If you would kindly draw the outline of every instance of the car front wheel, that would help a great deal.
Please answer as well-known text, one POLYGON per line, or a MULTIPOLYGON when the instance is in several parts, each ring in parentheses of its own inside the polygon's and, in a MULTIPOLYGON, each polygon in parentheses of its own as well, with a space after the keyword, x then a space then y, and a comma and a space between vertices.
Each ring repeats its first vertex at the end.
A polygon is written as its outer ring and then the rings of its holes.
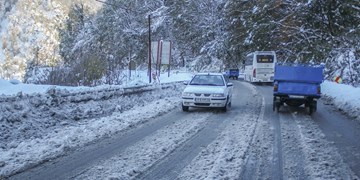
POLYGON ((224 107, 222 107, 222 111, 227 112, 228 108, 228 105, 230 107, 231 106, 231 102, 229 102, 229 97, 227 97, 227 99, 226 103, 224 107))
POLYGON ((182 109, 184 112, 188 112, 189 110, 189 106, 186 106, 182 105, 182 109))

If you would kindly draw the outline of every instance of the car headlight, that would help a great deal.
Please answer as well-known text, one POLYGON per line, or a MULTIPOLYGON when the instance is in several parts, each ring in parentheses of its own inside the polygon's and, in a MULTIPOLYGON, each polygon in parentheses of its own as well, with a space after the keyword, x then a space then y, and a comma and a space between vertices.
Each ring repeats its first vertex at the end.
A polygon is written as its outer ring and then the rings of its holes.
POLYGON ((212 94, 213 97, 225 97, 224 93, 215 93, 217 94, 212 94))
POLYGON ((188 97, 189 96, 193 96, 193 93, 185 92, 183 92, 182 96, 188 97))

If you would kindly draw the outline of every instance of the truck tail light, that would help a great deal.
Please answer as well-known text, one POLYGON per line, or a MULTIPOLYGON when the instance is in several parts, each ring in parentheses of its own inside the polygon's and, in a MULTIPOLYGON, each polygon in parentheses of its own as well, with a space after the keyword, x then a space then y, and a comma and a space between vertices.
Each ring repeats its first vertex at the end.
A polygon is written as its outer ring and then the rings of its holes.
POLYGON ((317 93, 320 94, 321 94, 321 86, 318 86, 317 89, 317 93))
POLYGON ((277 92, 278 90, 278 84, 274 84, 274 92, 277 92))
POLYGON ((256 68, 254 68, 253 71, 253 77, 257 78, 256 77, 256 68))

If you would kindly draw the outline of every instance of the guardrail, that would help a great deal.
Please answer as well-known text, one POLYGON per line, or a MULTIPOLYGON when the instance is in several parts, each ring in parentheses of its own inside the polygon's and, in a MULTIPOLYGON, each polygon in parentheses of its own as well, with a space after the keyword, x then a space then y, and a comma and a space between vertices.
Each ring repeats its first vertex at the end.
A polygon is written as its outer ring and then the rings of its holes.
POLYGON ((58 100, 63 98, 69 100, 72 102, 79 102, 93 100, 103 100, 108 99, 114 96, 129 96, 129 95, 142 93, 155 90, 159 88, 164 89, 170 88, 178 85, 182 82, 173 82, 171 83, 167 83, 148 85, 140 85, 128 87, 104 87, 103 89, 91 90, 87 90, 76 92, 70 92, 67 90, 57 89, 55 85, 54 88, 49 88, 45 94, 38 93, 28 94, 24 94, 21 92, 15 95, 10 96, 0 95, 0 103, 13 102, 23 99, 30 99, 34 97, 39 97, 44 96, 48 99, 58 99, 58 100))

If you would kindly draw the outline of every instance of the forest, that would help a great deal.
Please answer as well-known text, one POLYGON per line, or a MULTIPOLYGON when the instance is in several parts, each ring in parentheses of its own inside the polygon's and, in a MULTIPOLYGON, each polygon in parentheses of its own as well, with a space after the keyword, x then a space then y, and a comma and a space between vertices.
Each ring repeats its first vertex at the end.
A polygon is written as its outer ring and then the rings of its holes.
POLYGON ((344 83, 358 86, 360 81, 360 0, 210 0, 206 1, 188 0, 177 1, 173 0, 86 0, 66 1, 56 0, 52 1, 42 0, 11 0, 0 3, 0 77, 6 79, 18 78, 28 83, 66 85, 76 86, 80 85, 93 86, 101 84, 121 84, 126 77, 129 61, 134 61, 138 70, 146 70, 148 65, 149 33, 152 41, 165 40, 172 42, 172 58, 171 69, 184 69, 195 72, 206 71, 223 72, 226 68, 235 67, 242 68, 244 57, 252 51, 269 50, 275 51, 280 63, 321 64, 325 65, 325 78, 331 80, 336 76, 342 77, 344 83))

